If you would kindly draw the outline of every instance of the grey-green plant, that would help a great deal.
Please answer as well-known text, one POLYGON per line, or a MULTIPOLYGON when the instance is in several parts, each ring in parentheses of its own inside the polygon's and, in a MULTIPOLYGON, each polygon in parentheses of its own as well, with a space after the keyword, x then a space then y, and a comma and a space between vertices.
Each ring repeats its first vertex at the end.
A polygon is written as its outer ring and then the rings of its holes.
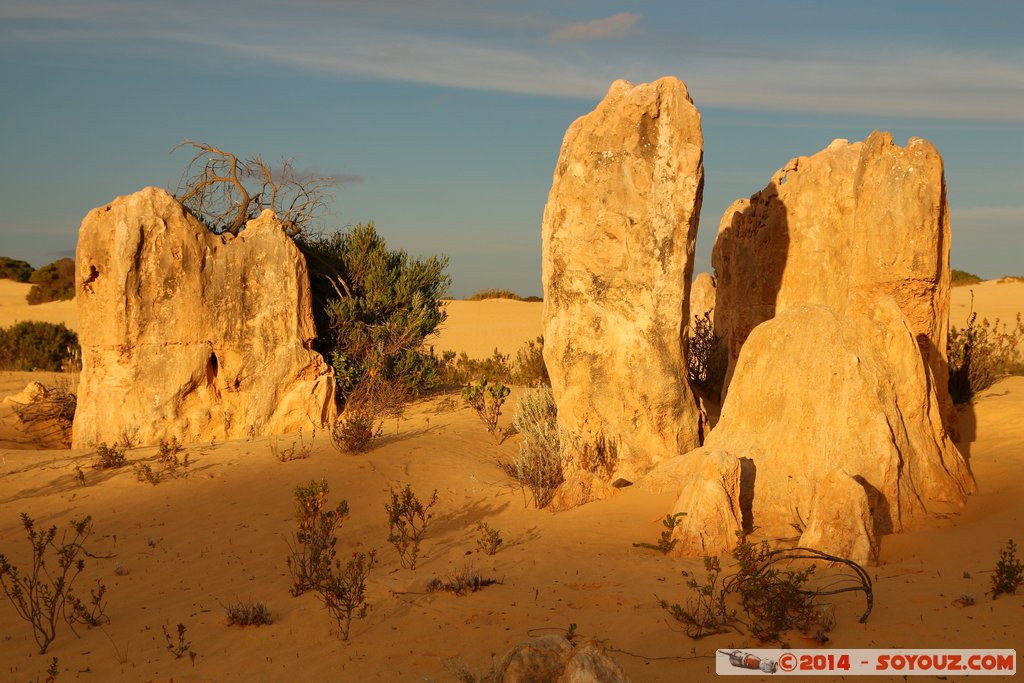
POLYGON ((75 584, 85 567, 83 556, 94 557, 84 546, 93 530, 91 517, 70 520, 70 529, 63 532, 58 541, 56 524, 44 530, 36 528, 34 520, 26 513, 21 513, 21 521, 32 550, 30 565, 24 573, 8 559, 7 555, 0 553, 0 587, 21 618, 30 623, 40 654, 44 654, 56 636, 59 623, 64 620, 74 632, 75 624, 99 625, 105 621, 105 599, 106 586, 98 582, 96 589, 91 589, 88 604, 75 594, 75 584))
POLYGON ((1000 557, 995 570, 991 579, 992 588, 991 593, 994 598, 1004 594, 1014 594, 1024 579, 1024 565, 1016 556, 1017 546, 1011 538, 1006 547, 1001 550, 1000 557))
POLYGON ((667 514, 662 522, 664 529, 660 534, 658 542, 655 544, 644 542, 634 543, 633 546, 656 550, 666 555, 673 550, 678 543, 678 539, 673 538, 674 531, 680 518, 686 514, 685 512, 677 512, 673 514, 667 514))
POLYGON ((333 508, 328 507, 327 498, 329 486, 326 480, 311 480, 309 484, 295 488, 297 530, 290 545, 290 554, 286 561, 292 577, 291 594, 297 596, 316 587, 328 576, 335 556, 336 532, 349 514, 347 501, 343 500, 333 508))
POLYGON ((392 544, 398 552, 402 567, 415 569, 421 541, 425 534, 433 515, 430 511, 439 500, 436 489, 427 503, 423 504, 412 490, 410 484, 400 491, 391 490, 391 501, 385 504, 385 509, 388 515, 389 529, 388 542, 392 544))
POLYGON ((550 387, 542 387, 524 393, 513 416, 512 425, 522 437, 517 455, 500 465, 505 473, 530 492, 537 508, 544 508, 550 503, 556 490, 564 480, 562 451, 565 434, 557 424, 557 410, 550 387))
POLYGON ((492 555, 496 554, 503 542, 500 531, 490 527, 486 522, 480 521, 476 527, 478 534, 477 544, 479 549, 487 555, 492 555))

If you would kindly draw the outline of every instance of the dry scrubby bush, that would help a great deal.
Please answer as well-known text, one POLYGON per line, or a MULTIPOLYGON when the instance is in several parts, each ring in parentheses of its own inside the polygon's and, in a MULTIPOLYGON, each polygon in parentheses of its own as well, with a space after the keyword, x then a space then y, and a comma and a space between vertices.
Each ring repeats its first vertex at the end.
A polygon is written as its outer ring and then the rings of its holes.
POLYGON ((105 442, 101 442, 96 449, 97 461, 91 466, 95 469, 115 469, 127 466, 129 464, 124 449, 119 449, 115 447, 109 446, 105 442))
POLYGON ((1024 374, 1024 321, 1019 313, 1012 327, 1001 325, 997 318, 993 324, 986 319, 977 323, 977 313, 972 312, 964 329, 951 328, 948 343, 949 375, 948 389, 955 403, 960 404, 968 402, 976 394, 992 386, 1001 377, 1010 374, 1024 374))
POLYGON ((686 357, 690 384, 705 396, 710 396, 717 392, 723 384, 727 363, 726 351, 720 336, 715 331, 710 312, 705 312, 703 316, 694 318, 688 339, 687 353, 686 357))
POLYGON ((415 569, 420 543, 427 529, 430 520, 433 516, 430 511, 438 501, 437 489, 433 493, 431 498, 425 506, 412 490, 408 483, 400 493, 391 488, 391 501, 385 505, 389 523, 389 535, 388 540, 398 551, 402 567, 415 569))
POLYGON ((336 531, 348 516, 349 512, 347 501, 343 500, 333 509, 328 508, 327 501, 329 486, 325 480, 311 480, 309 484, 295 488, 297 529, 290 547, 291 552, 286 562, 292 577, 291 595, 297 596, 316 587, 330 575, 331 564, 335 557, 336 531))
POLYGON ((850 560, 807 548, 771 549, 766 541, 756 545, 740 534, 731 555, 736 564, 736 572, 723 581, 720 559, 710 556, 704 557, 705 583, 700 583, 692 576, 686 581, 691 593, 684 606, 659 599, 661 606, 683 625, 685 634, 695 639, 735 629, 741 623, 760 641, 778 640, 783 632, 794 629, 812 636, 822 643, 828 640, 827 633, 835 626, 831 607, 818 601, 818 597, 846 592, 864 592, 867 606, 859 621, 865 623, 873 607, 873 593, 870 577, 860 565, 850 560), (817 567, 809 562, 821 562, 840 567, 842 572, 819 587, 809 585, 817 567), (745 617, 741 619, 737 610, 729 604, 735 597, 745 617))
POLYGON ((107 587, 98 581, 96 588, 91 589, 88 604, 74 594, 74 585, 86 565, 81 556, 95 557, 84 546, 93 530, 91 517, 70 521, 70 530, 63 533, 58 542, 56 525, 46 530, 37 530, 33 519, 26 513, 21 513, 21 520, 32 549, 32 557, 30 569, 24 575, 4 554, 0 554, 0 586, 20 617, 31 624, 35 641, 39 647, 39 653, 44 654, 56 636, 58 622, 64 621, 74 630, 75 624, 99 625, 106 621, 104 600, 107 587))
POLYGON ((365 618, 370 606, 366 596, 366 582, 370 572, 375 564, 375 550, 368 553, 355 552, 343 567, 339 561, 335 561, 335 569, 329 572, 317 587, 318 593, 326 608, 338 625, 340 637, 344 640, 349 640, 351 621, 355 618, 365 618))
POLYGON ((536 507, 543 508, 549 504, 557 488, 563 481, 562 447, 564 436, 557 424, 557 409, 549 386, 524 393, 513 417, 513 426, 522 437, 517 457, 500 465, 506 474, 531 492, 536 507))
POLYGON ((150 464, 137 462, 132 464, 135 475, 138 480, 156 485, 167 479, 187 478, 189 468, 191 464, 188 453, 180 456, 185 451, 175 436, 170 439, 160 439, 157 452, 157 459, 160 469, 156 471, 150 464))
POLYGON ((70 445, 70 435, 77 404, 77 397, 69 388, 67 382, 59 382, 54 385, 39 384, 39 391, 25 404, 15 405, 13 409, 19 420, 34 431, 38 429, 45 430, 42 435, 58 434, 70 445))
POLYGON ((360 453, 369 450, 374 440, 382 434, 383 426, 376 418, 372 411, 364 407, 359 407, 347 411, 336 419, 330 430, 331 441, 340 453, 360 453))
POLYGON ((480 522, 477 526, 478 537, 477 544, 479 549, 488 555, 495 555, 503 542, 500 531, 492 528, 485 522, 480 522))
POLYGON ((273 623, 273 618, 265 603, 258 601, 249 600, 230 603, 225 607, 227 624, 233 626, 256 626, 269 625, 273 623))
POLYGON ((439 375, 441 383, 448 385, 463 385, 477 379, 484 378, 494 382, 530 387, 549 386, 550 380, 543 357, 543 337, 539 336, 534 340, 528 341, 517 353, 515 361, 510 361, 510 354, 503 354, 496 348, 491 357, 484 359, 470 359, 467 353, 463 352, 457 355, 451 351, 445 352, 439 362, 439 375))
POLYGON ((33 284, 26 298, 29 304, 33 305, 55 301, 73 299, 75 295, 75 261, 70 258, 64 258, 35 270, 28 280, 33 284))
POLYGON ((80 356, 80 348, 77 335, 61 323, 56 324, 32 321, 24 321, 7 328, 0 329, 0 370, 31 371, 61 371, 74 359, 80 356))
POLYGON ((428 593, 439 592, 448 592, 459 596, 476 592, 488 586, 500 583, 497 579, 485 577, 482 573, 473 567, 472 563, 467 563, 458 569, 450 571, 444 578, 434 576, 428 583, 426 589, 428 593))

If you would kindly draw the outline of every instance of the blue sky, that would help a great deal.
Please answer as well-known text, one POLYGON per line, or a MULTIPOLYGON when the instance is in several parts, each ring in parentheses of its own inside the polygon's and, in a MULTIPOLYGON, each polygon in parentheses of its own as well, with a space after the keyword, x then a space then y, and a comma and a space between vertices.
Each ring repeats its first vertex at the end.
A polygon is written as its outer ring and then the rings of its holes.
POLYGON ((817 152, 835 138, 862 139, 875 129, 890 130, 900 145, 913 135, 930 139, 944 156, 953 224, 953 265, 990 278, 1024 271, 1024 2, 926 0, 692 2, 592 1, 509 2, 437 0, 293 1, 0 0, 0 253, 41 265, 73 251, 79 221, 89 209, 150 184, 173 189, 188 157, 168 151, 184 138, 206 141, 243 155, 259 153, 269 160, 294 156, 297 166, 347 178, 334 197, 327 228, 373 220, 391 244, 417 254, 448 253, 457 297, 488 286, 540 295, 540 221, 562 137, 571 121, 592 109, 616 77, 641 82, 672 74, 685 81, 704 119, 706 184, 697 249, 697 270, 709 270, 711 247, 721 214, 734 199, 757 192, 789 158, 817 152))

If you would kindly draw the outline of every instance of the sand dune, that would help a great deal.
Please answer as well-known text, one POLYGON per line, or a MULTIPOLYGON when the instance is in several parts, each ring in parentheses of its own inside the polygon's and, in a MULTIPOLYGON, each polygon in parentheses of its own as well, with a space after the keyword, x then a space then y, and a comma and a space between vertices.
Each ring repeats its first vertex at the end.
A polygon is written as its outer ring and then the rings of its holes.
POLYGON ((32 285, 25 283, 20 283, 5 279, 0 279, 0 325, 5 327, 26 320, 54 323, 63 323, 72 330, 77 329, 78 321, 77 307, 73 300, 44 303, 30 306, 26 301, 26 297, 32 285))
MULTIPOLYGON (((715 679, 713 653, 718 647, 757 647, 757 641, 738 632, 692 642, 675 627, 657 600, 686 601, 684 570, 703 577, 700 560, 671 558, 632 545, 656 540, 672 496, 627 488, 617 497, 558 514, 529 508, 495 462, 517 451, 517 437, 495 446, 474 414, 447 395, 412 404, 402 422, 389 421, 379 446, 366 455, 339 455, 324 434, 188 445, 192 464, 188 478, 152 485, 137 481, 130 468, 107 472, 92 469, 92 450, 24 450, 1 434, 0 451, 0 551, 24 568, 30 554, 18 516, 25 511, 45 526, 92 514, 95 530, 90 549, 110 559, 88 559, 81 587, 100 577, 108 587, 110 624, 100 629, 79 628, 80 639, 62 624, 47 656, 37 655, 29 627, 0 599, 0 668, 12 682, 42 680, 51 655, 60 658, 61 681, 451 681, 443 661, 456 657, 479 673, 511 646, 537 635, 562 633, 574 623, 581 637, 602 639, 634 681, 706 681, 715 679), (354 623, 349 643, 335 637, 331 620, 314 595, 290 596, 286 540, 294 529, 294 487, 322 477, 331 485, 331 501, 347 499, 352 513, 339 534, 338 557, 375 548, 380 562, 369 577, 369 617, 354 623), (410 484, 423 500, 436 488, 439 500, 416 570, 401 569, 396 552, 386 541, 388 490, 410 484), (469 564, 500 583, 464 597, 426 592, 428 580, 469 564), (268 627, 227 627, 224 604, 249 599, 265 601, 276 621, 268 627), (160 627, 173 629, 184 623, 196 662, 169 653, 160 627), (501 531, 505 543, 493 557, 477 550, 475 526, 480 520, 501 531), (271 452, 294 444, 311 446, 308 459, 280 463, 271 452), (85 471, 85 485, 75 482, 76 463, 85 471)), ((1018 647, 1024 627, 1024 595, 991 599, 985 595, 1000 550, 1011 536, 1023 545, 1024 493, 1024 376, 1003 380, 961 412, 963 443, 980 489, 962 514, 940 520, 917 532, 884 537, 880 566, 871 568, 876 606, 866 625, 855 622, 863 606, 859 596, 838 597, 831 647, 1018 647), (965 593, 975 596, 975 607, 958 607, 953 601, 965 593)), ((542 304, 497 301, 449 303, 450 318, 434 346, 488 356, 495 346, 508 354, 539 333, 542 304)), ((975 285, 978 311, 1024 310, 1024 285, 975 285)), ((20 390, 32 373, 0 373, 0 396, 20 390)), ((155 448, 130 449, 128 459, 152 463, 155 448)), ((796 636, 788 641, 794 648, 817 646, 796 636)), ((954 289, 954 308, 967 291, 954 289)), ((14 308, 3 308, 4 325, 14 308)))

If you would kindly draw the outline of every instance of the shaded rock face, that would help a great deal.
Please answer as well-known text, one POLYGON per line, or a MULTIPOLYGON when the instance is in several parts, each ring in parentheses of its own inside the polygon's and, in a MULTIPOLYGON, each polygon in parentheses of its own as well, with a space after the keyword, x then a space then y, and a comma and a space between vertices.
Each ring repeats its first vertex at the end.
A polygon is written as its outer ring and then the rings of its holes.
POLYGON ((743 531, 741 506, 742 490, 742 466, 740 460, 724 451, 701 448, 683 457, 693 465, 677 473, 681 475, 676 485, 681 487, 681 492, 672 513, 683 513, 672 533, 677 542, 675 553, 686 556, 714 555, 735 546, 738 532, 743 531))
POLYGON ((544 353, 561 424, 569 433, 617 439, 619 461, 614 475, 631 479, 661 460, 698 446, 699 415, 686 381, 683 339, 687 324, 693 251, 702 195, 703 179, 701 118, 681 81, 666 78, 640 86, 617 80, 596 110, 572 123, 565 136, 543 218, 544 353))
POLYGON ((694 319, 702 317, 708 313, 713 323, 716 300, 716 283, 714 278, 711 274, 702 272, 695 277, 691 286, 689 301, 689 319, 691 326, 694 319))
MULTIPOLYGON (((846 544, 863 556, 863 542, 871 546, 884 533, 913 528, 928 515, 960 510, 975 486, 964 459, 942 428, 940 412, 912 330, 894 298, 879 298, 870 316, 844 316, 824 305, 791 306, 751 332, 740 355, 720 420, 701 450, 681 457, 684 462, 705 451, 720 449, 751 461, 752 472, 744 494, 752 499, 751 511, 742 526, 755 527, 768 536, 791 536, 794 530, 805 531, 814 539, 845 535, 857 541, 846 544), (849 495, 850 482, 828 483, 838 469, 864 489, 861 497, 849 495), (863 499, 870 510, 871 529, 864 531, 863 503, 847 508, 848 501, 863 499), (843 495, 830 496, 829 489, 846 491, 843 495)), ((699 469, 696 460, 688 468, 699 469)))
POLYGON ((296 431, 322 425, 335 416, 333 374, 323 358, 310 348, 315 336, 308 275, 304 258, 268 210, 236 237, 212 234, 163 189, 147 188, 89 212, 81 225, 77 250, 76 299, 78 303, 83 365, 73 435, 75 447, 117 440, 122 433, 138 430, 136 436, 143 444, 174 436, 184 442, 296 431))
POLYGON ((795 158, 775 174, 767 187, 749 199, 738 200, 724 213, 712 254, 717 282, 716 326, 729 350, 728 385, 745 340, 757 325, 798 304, 826 304, 842 314, 868 313, 880 297, 892 296, 908 320, 925 364, 931 371, 930 385, 940 403, 945 429, 956 439, 956 413, 947 390, 948 371, 946 354, 950 290, 949 257, 950 233, 942 159, 931 143, 912 137, 903 149, 893 144, 890 134, 875 132, 863 142, 836 141, 814 156, 795 158))
POLYGON ((808 525, 800 537, 799 545, 816 549, 832 555, 849 559, 864 565, 874 564, 878 560, 879 542, 878 533, 880 522, 884 525, 886 520, 879 519, 868 493, 868 486, 842 470, 834 470, 819 485, 812 503, 808 525))

